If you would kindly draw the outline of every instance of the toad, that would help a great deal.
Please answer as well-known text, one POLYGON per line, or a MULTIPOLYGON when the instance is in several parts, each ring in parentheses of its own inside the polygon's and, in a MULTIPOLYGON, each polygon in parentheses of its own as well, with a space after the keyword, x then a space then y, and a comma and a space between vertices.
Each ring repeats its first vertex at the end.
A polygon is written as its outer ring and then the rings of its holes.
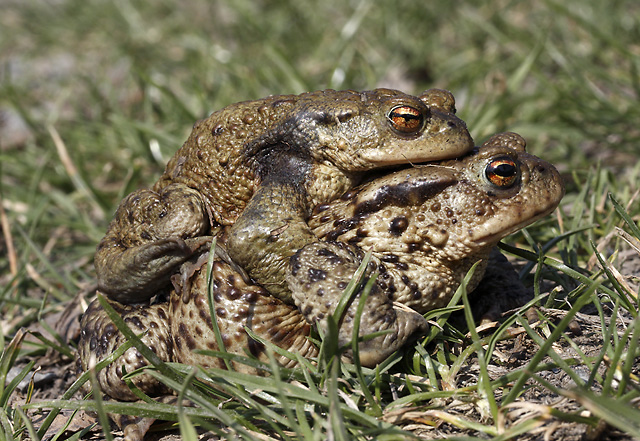
POLYGON ((317 239, 306 223, 312 207, 331 201, 360 181, 366 171, 377 168, 457 157, 472 149, 473 142, 463 121, 456 117, 454 97, 447 91, 431 89, 416 97, 386 88, 362 92, 326 90, 298 95, 273 96, 264 99, 233 104, 196 123, 189 138, 169 162, 163 175, 152 188, 134 192, 122 201, 105 236, 98 245, 95 260, 99 290, 122 304, 145 302, 159 290, 169 288, 169 279, 183 263, 200 255, 208 249, 211 237, 228 228, 227 250, 231 259, 243 267, 256 282, 289 303, 293 302, 284 277, 289 258, 294 252, 317 239))
MULTIPOLYGON (((399 171, 382 177, 349 191, 332 204, 316 206, 309 224, 322 241, 305 246, 293 256, 287 277, 298 308, 308 321, 324 329, 327 316, 333 314, 345 288, 362 261, 365 249, 373 254, 364 276, 379 274, 365 303, 360 324, 360 336, 387 329, 391 333, 360 343, 359 352, 362 365, 373 366, 403 345, 411 334, 426 329, 422 313, 446 306, 470 268, 479 263, 467 287, 469 291, 476 288, 483 276, 492 251, 499 240, 547 215, 557 207, 564 194, 564 185, 558 172, 552 165, 527 153, 525 139, 514 133, 502 133, 492 137, 480 147, 464 158, 399 171), (411 308, 414 313, 395 307, 393 303, 411 308)), ((357 296, 342 319, 339 336, 340 344, 345 344, 352 339, 352 326, 357 304, 357 296)))
MULTIPOLYGON (((114 300, 109 301, 135 333, 146 332, 142 340, 164 360, 223 367, 222 360, 193 351, 197 349, 218 350, 210 310, 214 311, 226 351, 242 355, 250 352, 266 361, 265 348, 246 333, 245 326, 265 340, 285 349, 313 358, 317 353, 307 338, 312 324, 326 330, 328 316, 334 313, 336 305, 367 251, 372 252, 365 276, 378 275, 366 301, 360 324, 360 335, 386 330, 390 332, 359 344, 362 365, 373 366, 401 347, 410 338, 427 330, 427 324, 421 314, 446 305, 473 263, 480 262, 467 289, 472 290, 481 278, 491 251, 500 239, 547 215, 557 207, 564 193, 562 180, 553 165, 525 152, 525 142, 518 134, 506 133, 495 136, 463 158, 400 170, 371 180, 347 192, 333 202, 316 206, 308 223, 319 240, 299 249, 290 260, 286 278, 291 288, 295 306, 274 297, 262 287, 246 282, 238 270, 223 259, 216 259, 213 264, 211 290, 215 304, 209 306, 205 270, 201 268, 190 275, 190 295, 186 298, 173 291, 168 302, 149 306, 123 305, 114 300)), ((82 336, 78 346, 80 369, 86 370, 123 343, 124 338, 95 300, 82 318, 82 336)), ((136 400, 121 378, 124 367, 128 373, 147 364, 142 356, 133 348, 97 375, 103 392, 119 400, 136 400)), ((360 290, 340 321, 339 344, 345 344, 351 339, 360 290)), ((134 384, 149 394, 162 393, 163 387, 146 374, 133 378, 134 384)), ((280 356, 280 363, 291 366, 291 360, 280 356)), ((184 289, 179 278, 174 278, 178 290, 184 289)), ((239 370, 250 369, 241 364, 235 364, 239 370)), ((221 245, 225 245, 225 234, 220 234, 221 245)))

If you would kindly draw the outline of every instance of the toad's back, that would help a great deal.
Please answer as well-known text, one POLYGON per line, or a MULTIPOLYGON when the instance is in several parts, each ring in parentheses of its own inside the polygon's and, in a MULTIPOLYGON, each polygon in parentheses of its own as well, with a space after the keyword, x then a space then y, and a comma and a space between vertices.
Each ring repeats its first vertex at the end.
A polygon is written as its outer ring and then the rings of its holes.
POLYGON ((309 165, 307 190, 312 203, 322 203, 339 195, 352 185, 358 172, 390 164, 427 161, 463 154, 471 148, 472 141, 463 121, 455 117, 453 97, 447 91, 431 90, 417 98, 388 88, 362 92, 326 90, 294 95, 282 95, 233 104, 196 123, 187 141, 169 162, 163 175, 154 188, 156 192, 172 183, 181 183, 200 192, 208 203, 216 224, 229 225, 237 219, 256 189, 262 175, 271 171, 265 157, 272 153, 294 154, 305 159, 309 165), (412 124, 417 124, 416 129, 404 130, 412 124))
POLYGON ((182 147, 170 160, 163 175, 154 187, 156 191, 172 183, 181 183, 199 190, 210 204, 217 222, 224 225, 232 223, 242 211, 258 184, 254 160, 244 155, 244 146, 282 121, 301 97, 293 95, 281 95, 258 100, 236 103, 215 112, 211 116, 196 123, 188 139, 182 147))

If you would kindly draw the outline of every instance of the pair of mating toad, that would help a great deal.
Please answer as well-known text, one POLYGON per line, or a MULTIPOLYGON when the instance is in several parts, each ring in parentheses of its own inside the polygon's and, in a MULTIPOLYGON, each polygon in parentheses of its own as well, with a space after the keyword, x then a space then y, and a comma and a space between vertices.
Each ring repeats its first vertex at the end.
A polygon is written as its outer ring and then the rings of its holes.
MULTIPOLYGON (((311 357, 317 350, 307 339, 311 324, 323 328, 367 251, 373 254, 365 273, 378 275, 361 317, 360 335, 386 330, 390 332, 359 344, 361 363, 374 366, 403 345, 412 335, 426 331, 425 311, 445 306, 472 264, 481 261, 469 288, 476 286, 482 276, 491 250, 501 238, 550 213, 558 204, 565 190, 554 166, 526 153, 524 140, 514 133, 498 134, 476 149, 463 121, 455 116, 453 95, 443 90, 430 90, 417 97, 386 89, 363 92, 329 90, 293 96, 277 96, 228 106, 196 124, 188 140, 170 161, 162 177, 151 189, 136 191, 123 200, 96 252, 99 289, 135 332, 147 331, 143 339, 163 360, 221 366, 221 360, 193 353, 194 349, 218 349, 214 335, 203 266, 213 238, 217 241, 212 284, 215 314, 227 352, 261 354, 264 348, 246 334, 244 327, 279 346, 311 357), (169 301, 149 305, 150 298, 163 294, 169 301)), ((125 340, 96 301, 84 314, 78 362, 83 371, 110 353, 125 340)), ((147 363, 134 348, 97 376, 103 391, 116 399, 136 399, 121 379, 123 366, 128 373, 147 363)), ((351 339, 353 319, 358 302, 357 295, 341 320, 339 337, 342 344, 351 339)), ((134 383, 149 394, 163 393, 161 385, 144 375, 135 377, 134 383)))

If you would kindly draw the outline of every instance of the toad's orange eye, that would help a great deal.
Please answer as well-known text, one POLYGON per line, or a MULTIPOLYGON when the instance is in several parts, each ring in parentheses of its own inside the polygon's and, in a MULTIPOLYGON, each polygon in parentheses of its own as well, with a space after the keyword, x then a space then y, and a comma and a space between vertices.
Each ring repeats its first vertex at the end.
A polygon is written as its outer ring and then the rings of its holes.
POLYGON ((490 183, 498 187, 505 188, 512 186, 516 182, 518 173, 518 168, 515 162, 510 157, 500 157, 492 160, 487 166, 485 170, 485 174, 490 183))
POLYGON ((394 129, 402 133, 407 133, 409 134, 418 132, 422 128, 424 120, 424 116, 422 112, 416 108, 405 105, 401 105, 393 108, 388 114, 388 118, 394 129))

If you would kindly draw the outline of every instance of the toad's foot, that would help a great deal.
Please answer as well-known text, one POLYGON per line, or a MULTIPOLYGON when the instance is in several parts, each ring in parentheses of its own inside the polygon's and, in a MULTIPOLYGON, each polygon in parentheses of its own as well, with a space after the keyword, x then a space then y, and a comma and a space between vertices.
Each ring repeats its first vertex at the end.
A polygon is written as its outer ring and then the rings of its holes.
POLYGON ((98 289, 112 299, 124 304, 140 303, 145 302, 158 293, 170 287, 169 282, 171 275, 178 271, 180 266, 192 258, 200 256, 209 249, 212 238, 207 236, 183 240, 179 238, 162 239, 125 250, 115 258, 110 260, 111 265, 108 270, 102 271, 102 276, 98 281, 98 289))
MULTIPOLYGON (((195 261, 185 262, 180 268, 179 273, 176 273, 171 276, 171 281, 176 294, 182 297, 183 303, 189 303, 191 293, 198 290, 192 290, 191 283, 195 275, 205 275, 207 270, 205 266, 210 259, 210 251, 202 253, 195 261)), ((215 259, 227 264, 231 272, 240 277, 246 286, 252 285, 252 281, 244 269, 231 259, 226 250, 222 245, 218 244, 214 247, 215 259)))
POLYGON ((111 298, 126 304, 146 301, 160 289, 169 287, 169 277, 184 262, 206 250, 210 240, 205 234, 215 235, 216 231, 210 227, 206 204, 198 192, 181 184, 172 184, 156 192, 152 190, 141 190, 133 193, 123 200, 119 207, 106 235, 98 245, 95 260, 99 289, 111 298))
MULTIPOLYGON (((81 325, 81 336, 78 345, 78 371, 84 372, 94 367, 100 361, 111 354, 126 341, 126 337, 117 329, 97 299, 89 305, 82 318, 81 325)), ((145 332, 141 338, 142 342, 149 347, 164 361, 172 361, 173 343, 168 322, 168 305, 164 303, 149 306, 123 305, 107 298, 108 302, 136 335, 145 332)), ((147 361, 135 347, 131 347, 120 357, 104 369, 97 372, 97 380, 103 393, 120 400, 133 401, 138 399, 122 379, 124 372, 130 372, 148 365, 147 361)), ((147 373, 132 378, 132 383, 145 393, 153 396, 168 394, 169 390, 147 373)))
MULTIPOLYGON (((152 424, 157 420, 156 418, 121 414, 111 414, 110 412, 109 416, 123 432, 123 437, 124 441, 143 441, 146 434, 149 430, 152 424)), ((157 397, 153 398, 155 402, 177 406, 178 397, 171 395, 167 396, 157 397)), ((191 407, 194 404, 184 399, 182 405, 191 407)))
MULTIPOLYGON (((295 303, 309 322, 314 323, 323 331, 327 331, 327 317, 334 313, 346 287, 353 278, 365 255, 361 249, 343 243, 333 242, 318 242, 306 246, 292 257, 290 269, 287 279, 292 291, 295 303)), ((389 331, 388 333, 359 343, 360 362, 365 366, 373 366, 382 361, 405 344, 414 335, 424 333, 429 329, 426 320, 416 312, 395 308, 382 282, 376 280, 365 303, 360 322, 359 337, 379 331, 389 331)), ((340 322, 338 339, 341 346, 347 344, 352 338, 354 321, 359 299, 363 289, 361 284, 357 294, 350 304, 340 322)), ((369 277, 380 268, 373 260, 366 270, 365 277, 369 277)))

